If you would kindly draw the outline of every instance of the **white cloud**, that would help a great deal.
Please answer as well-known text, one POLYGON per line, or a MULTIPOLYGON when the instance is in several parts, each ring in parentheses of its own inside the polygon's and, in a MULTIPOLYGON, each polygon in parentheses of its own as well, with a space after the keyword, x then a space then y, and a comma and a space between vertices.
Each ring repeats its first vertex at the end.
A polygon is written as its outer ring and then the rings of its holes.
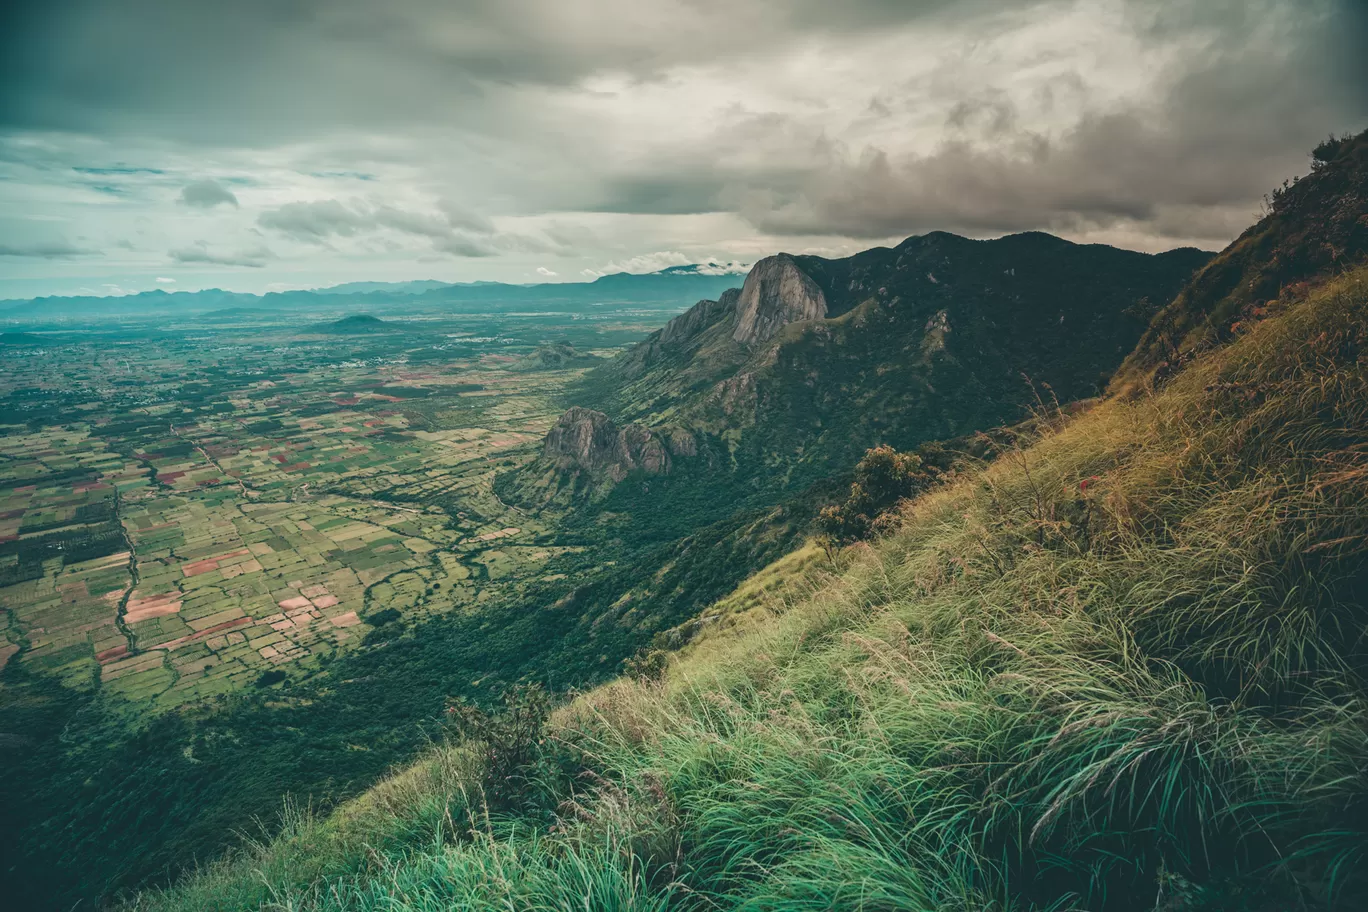
POLYGON ((165 277, 157 277, 155 280, 156 283, 166 285, 171 284, 175 284, 177 280, 175 278, 165 277))
POLYGON ((234 251, 227 251, 211 248, 206 241, 200 240, 191 245, 169 250, 168 255, 175 263, 189 264, 262 268, 271 260, 275 259, 275 255, 268 249, 262 246, 234 251))
POLYGON ((536 270, 537 274, 548 277, 556 276, 559 274, 543 266, 538 266, 536 270))

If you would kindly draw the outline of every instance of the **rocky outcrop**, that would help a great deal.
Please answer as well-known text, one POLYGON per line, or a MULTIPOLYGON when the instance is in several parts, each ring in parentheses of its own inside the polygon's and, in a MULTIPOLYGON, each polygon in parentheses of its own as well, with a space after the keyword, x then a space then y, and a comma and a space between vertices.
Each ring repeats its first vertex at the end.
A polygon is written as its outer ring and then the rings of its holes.
POLYGON ((548 432, 543 447, 543 458, 561 472, 581 471, 618 482, 633 470, 640 469, 651 475, 669 474, 673 456, 691 456, 697 453, 696 442, 691 433, 679 428, 667 428, 658 432, 636 423, 620 427, 602 412, 576 407, 567 411, 548 432))
POLYGON ((737 289, 729 289, 716 301, 705 300, 699 302, 688 310, 672 319, 663 327, 656 340, 661 347, 681 346, 688 343, 735 308, 739 293, 737 289))
POLYGON ((820 288, 799 266, 790 255, 781 254, 758 261, 745 279, 737 304, 737 320, 733 338, 736 342, 752 347, 768 342, 786 325, 796 322, 823 319, 828 313, 827 302, 820 288))

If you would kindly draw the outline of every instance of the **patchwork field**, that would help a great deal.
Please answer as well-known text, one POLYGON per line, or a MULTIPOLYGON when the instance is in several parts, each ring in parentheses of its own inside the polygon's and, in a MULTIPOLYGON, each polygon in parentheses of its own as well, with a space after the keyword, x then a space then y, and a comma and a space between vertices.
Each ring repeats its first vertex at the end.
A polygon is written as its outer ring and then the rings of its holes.
MULTIPOLYGON (((5 610, 0 660, 100 694, 134 712, 173 707, 242 688, 309 676, 341 651, 357 647, 377 625, 455 610, 473 610, 493 589, 536 579, 546 561, 577 550, 556 544, 544 524, 503 503, 493 491, 494 475, 528 458, 561 409, 556 394, 584 370, 518 370, 546 326, 512 318, 480 336, 456 322, 431 321, 401 338, 331 340, 274 324, 80 335, 54 335, 54 346, 5 360, 0 451, 0 603, 5 610)), ((663 318, 620 315, 581 333, 601 352, 663 318)))

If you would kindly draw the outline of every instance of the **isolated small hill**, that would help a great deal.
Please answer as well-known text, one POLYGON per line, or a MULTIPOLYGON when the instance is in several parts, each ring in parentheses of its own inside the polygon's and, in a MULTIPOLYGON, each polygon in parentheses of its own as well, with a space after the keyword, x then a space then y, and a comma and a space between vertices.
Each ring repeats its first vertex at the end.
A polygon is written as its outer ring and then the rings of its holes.
POLYGON ((334 335, 358 335, 379 334, 403 332, 405 328, 364 313, 349 316, 318 326, 315 331, 320 333, 334 335))
POLYGON ((601 363, 599 358, 576 350, 572 345, 566 342, 542 343, 532 352, 519 359, 510 366, 511 370, 529 372, 548 370, 560 370, 595 365, 601 363))
POLYGON ((1188 287, 1160 311, 1115 380, 1116 388, 1132 388, 1157 375, 1168 375, 1197 352, 1230 339, 1242 324, 1267 316, 1279 303, 1307 293, 1307 285, 1352 267, 1368 258, 1368 136, 1367 132, 1326 141, 1314 151, 1311 172, 1272 193, 1269 212, 1201 270, 1188 287))
POLYGON ((6 331, 0 333, 0 345, 7 346, 29 346, 45 344, 42 337, 34 334, 20 331, 6 331))

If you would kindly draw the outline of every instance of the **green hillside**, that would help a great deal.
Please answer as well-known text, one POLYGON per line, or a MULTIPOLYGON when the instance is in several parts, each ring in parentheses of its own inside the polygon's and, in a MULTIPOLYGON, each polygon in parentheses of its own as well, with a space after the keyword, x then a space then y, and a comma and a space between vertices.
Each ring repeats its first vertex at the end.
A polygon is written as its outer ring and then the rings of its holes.
POLYGON ((835 569, 788 575, 762 610, 700 637, 660 669, 599 688, 559 710, 541 730, 538 699, 524 697, 503 720, 457 727, 483 741, 453 741, 326 821, 297 814, 281 838, 204 872, 173 892, 139 897, 135 909, 498 909, 833 908, 962 909, 1352 909, 1367 901, 1364 819, 1366 735, 1364 620, 1368 420, 1368 272, 1359 271, 1329 283, 1190 366, 1153 397, 1108 400, 910 505, 897 533, 841 556, 835 569))
POLYGON ((1368 251, 1368 137, 1368 132, 1327 140, 1313 151, 1311 173, 1277 189, 1268 199, 1268 213, 1200 271, 1191 284, 1158 315, 1116 379, 1116 389, 1124 390, 1155 376, 1170 374, 1196 353, 1230 339, 1240 326, 1265 316, 1268 305, 1289 294, 1305 294, 1312 285, 1363 260, 1368 251))
MULTIPOLYGON (((619 484, 577 527, 586 533, 605 524, 628 542, 650 522, 663 544, 563 600, 535 650, 518 638, 512 607, 485 622, 511 624, 500 639, 462 641, 467 650, 510 649, 501 680, 549 680, 656 631, 621 677, 558 705, 537 687, 505 686, 502 711, 453 699, 428 755, 328 816, 289 809, 283 832, 202 870, 170 891, 141 893, 128 907, 143 910, 731 909, 1350 910, 1368 905, 1368 613, 1368 466, 1368 268, 1334 265, 1263 300, 1258 314, 1197 347, 1168 371, 1126 378, 1118 395, 1067 410, 1042 397, 1032 421, 984 440, 993 461, 962 460, 878 527, 883 535, 838 551, 799 541, 817 496, 671 541, 694 517, 681 510, 651 520, 645 485, 619 484), (719 566, 772 561, 728 594, 719 566)), ((712 327, 726 300, 698 310, 620 362, 645 379, 682 339, 691 361, 726 348, 712 327)), ((624 453, 641 462, 652 439, 581 413, 563 429, 561 452, 624 453)), ((753 312, 737 319, 731 337, 801 339, 813 321, 783 324, 753 312)), ((782 263, 785 314, 810 313, 820 280, 782 263)), ((1309 191, 1258 229, 1314 223, 1320 198, 1309 191)), ((416 638, 400 675, 424 678, 416 638)), ((667 488, 682 476, 661 473, 643 480, 667 488)), ((376 654, 375 676, 402 653, 376 654)), ((1194 299, 1205 272, 1174 303, 1194 299)))

